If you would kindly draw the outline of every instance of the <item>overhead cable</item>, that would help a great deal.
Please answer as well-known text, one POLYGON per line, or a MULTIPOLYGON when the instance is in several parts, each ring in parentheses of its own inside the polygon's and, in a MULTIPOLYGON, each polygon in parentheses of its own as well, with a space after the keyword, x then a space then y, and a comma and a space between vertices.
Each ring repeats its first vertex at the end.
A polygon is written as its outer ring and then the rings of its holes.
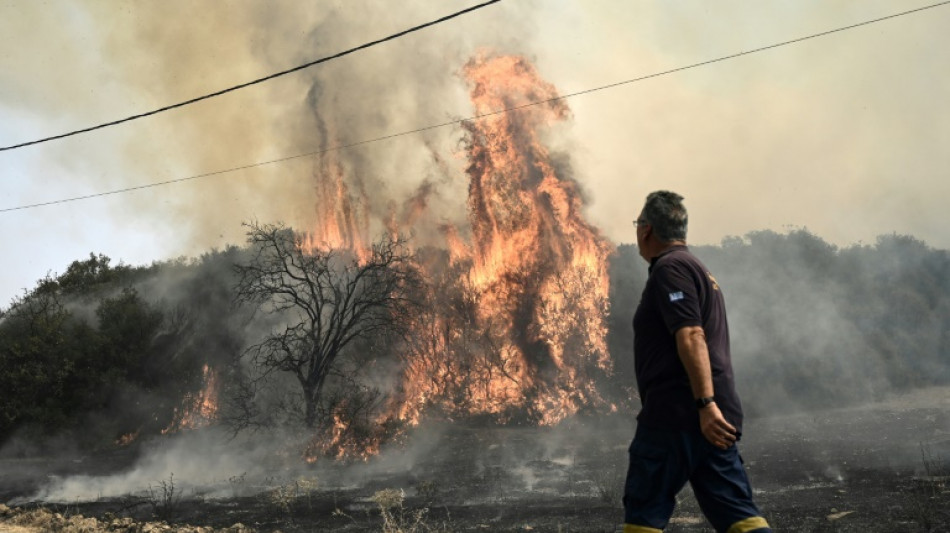
POLYGON ((852 29, 949 4, 950 0, 946 0, 935 4, 818 33, 692 64, 685 66, 579 91, 552 98, 528 103, 472 116, 404 131, 290 156, 186 177, 86 195, 0 209, 0 213, 15 211, 117 194, 193 180, 286 161, 350 148, 475 120, 517 111, 527 108, 638 82, 764 51, 852 29))
POLYGON ((192 104, 267 81, 345 56, 403 36, 446 21, 501 1, 502 0, 490 0, 440 18, 358 46, 353 48, 257 79, 188 100, 117 120, 61 134, 4 147, 0 147, 0 152, 20 148, 76 135, 128 122, 192 104))

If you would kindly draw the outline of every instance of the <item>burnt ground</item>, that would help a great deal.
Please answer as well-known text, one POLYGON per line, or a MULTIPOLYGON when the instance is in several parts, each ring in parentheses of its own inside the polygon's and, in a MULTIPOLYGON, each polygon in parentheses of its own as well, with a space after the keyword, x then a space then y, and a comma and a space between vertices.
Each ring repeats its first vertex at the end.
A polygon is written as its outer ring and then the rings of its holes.
MULTIPOLYGON (((147 444, 80 458, 4 456, 0 461, 0 502, 26 510, 42 507, 55 512, 110 520, 117 517, 224 528, 239 522, 260 531, 615 531, 623 516, 619 504, 626 464, 626 448, 634 431, 630 417, 616 416, 608 419, 573 421, 554 428, 483 428, 449 424, 417 434, 409 443, 362 464, 344 465, 325 461, 303 468, 285 455, 269 464, 266 458, 242 471, 240 462, 205 479, 197 475, 203 463, 153 477, 147 484, 80 496, 45 498, 36 490, 58 479, 71 479, 95 492, 104 490, 94 480, 120 476, 147 460, 147 444)), ((950 389, 930 389, 872 405, 747 421, 741 448, 762 510, 776 531, 839 532, 950 531, 950 389)), ((709 531, 688 488, 681 495, 669 531, 709 531)))

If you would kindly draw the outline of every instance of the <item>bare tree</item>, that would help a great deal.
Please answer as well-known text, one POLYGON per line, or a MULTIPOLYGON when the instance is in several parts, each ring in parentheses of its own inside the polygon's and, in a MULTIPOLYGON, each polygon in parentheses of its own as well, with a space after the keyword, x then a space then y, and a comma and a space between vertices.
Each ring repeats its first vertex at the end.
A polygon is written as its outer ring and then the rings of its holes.
POLYGON ((418 293, 421 280, 403 240, 385 238, 373 244, 368 257, 361 258, 348 250, 304 250, 294 232, 280 224, 266 225, 251 222, 247 235, 252 249, 249 261, 235 266, 238 275, 237 300, 255 305, 265 312, 281 314, 283 325, 249 350, 255 363, 266 373, 277 371, 292 373, 300 383, 304 398, 304 417, 307 428, 316 427, 324 386, 339 360, 358 339, 368 340, 405 331, 418 305, 412 295, 418 293))

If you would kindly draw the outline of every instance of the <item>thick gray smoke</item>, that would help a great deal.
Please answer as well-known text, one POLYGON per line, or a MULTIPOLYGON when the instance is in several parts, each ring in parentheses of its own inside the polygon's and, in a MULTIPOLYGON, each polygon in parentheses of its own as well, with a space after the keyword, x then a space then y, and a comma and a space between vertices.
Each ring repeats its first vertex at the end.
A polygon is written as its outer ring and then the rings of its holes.
MULTIPOLYGON (((365 213, 371 238, 381 232, 390 218, 405 218, 404 205, 428 190, 426 215, 436 223, 418 227, 436 227, 443 218, 457 219, 464 201, 466 182, 452 177, 460 175, 459 126, 451 126, 344 150, 337 147, 466 117, 472 112, 458 70, 482 43, 523 51, 531 30, 506 31, 500 26, 492 36, 461 31, 475 22, 461 18, 419 33, 189 108, 187 113, 159 118, 156 128, 173 128, 175 140, 146 138, 138 135, 127 140, 129 162, 155 160, 141 155, 144 146, 178 154, 179 171, 200 173, 293 155, 330 150, 326 153, 195 182, 178 190, 170 200, 179 234, 193 243, 196 253, 212 243, 241 242, 240 223, 247 220, 280 221, 304 230, 320 225, 318 202, 325 201, 323 183, 341 173, 359 211, 365 213)), ((153 99, 186 97, 324 57, 437 17, 462 6, 414 2, 400 2, 398 19, 374 2, 348 2, 335 5, 325 3, 305 9, 295 3, 204 6, 199 17, 177 17, 175 26, 164 22, 176 8, 168 5, 138 6, 130 15, 134 20, 115 25, 108 42, 128 83, 143 84, 153 99), (240 61, 213 70, 198 57, 213 57, 219 46, 223 57, 240 61), (153 58, 146 62, 140 54, 120 52, 130 47, 153 58), (180 53, 185 48, 206 53, 180 53)), ((524 6, 499 7, 514 18, 524 6)), ((118 15, 107 11, 96 13, 96 20, 109 20, 118 15)), ((137 172, 149 175, 148 168, 138 167, 137 172)))
MULTIPOLYGON (((770 416, 835 407, 862 405, 918 388, 950 384, 950 347, 943 332, 950 326, 950 301, 945 280, 950 270, 947 252, 930 248, 920 240, 905 236, 881 236, 874 246, 836 247, 804 230, 783 234, 766 231, 725 239, 722 245, 691 247, 718 280, 726 297, 735 371, 746 412, 754 416, 770 416)), ((636 245, 621 246, 613 265, 612 351, 622 368, 632 364, 630 321, 645 280, 647 265, 636 254, 636 245)))

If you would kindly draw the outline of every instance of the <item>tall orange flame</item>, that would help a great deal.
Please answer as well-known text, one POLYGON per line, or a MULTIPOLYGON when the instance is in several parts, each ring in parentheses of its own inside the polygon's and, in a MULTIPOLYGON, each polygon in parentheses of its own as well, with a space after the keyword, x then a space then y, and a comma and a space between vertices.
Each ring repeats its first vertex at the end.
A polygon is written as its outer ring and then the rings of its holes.
POLYGON ((345 171, 335 151, 327 151, 319 157, 315 174, 315 189, 316 203, 315 208, 319 221, 311 231, 302 236, 300 246, 306 251, 333 249, 346 249, 354 251, 359 258, 368 257, 370 245, 367 236, 369 216, 362 190, 352 191, 345 178, 345 171))
MULTIPOLYGON (((417 425, 429 411, 453 418, 479 416, 502 422, 519 421, 553 425, 585 407, 598 407, 604 403, 596 388, 596 376, 612 371, 605 340, 608 305, 607 259, 612 247, 584 218, 582 196, 563 159, 553 158, 541 137, 547 127, 569 117, 569 109, 551 84, 541 79, 533 65, 522 57, 481 54, 462 68, 476 113, 482 118, 465 123, 469 182, 468 219, 471 228, 442 227, 448 253, 418 256, 432 281, 425 314, 418 319, 409 337, 399 390, 378 422, 396 420, 417 425)), ((366 248, 368 217, 359 196, 347 188, 343 166, 327 155, 318 168, 319 224, 302 242, 305 247, 341 247, 358 251, 366 248)), ((346 448, 345 421, 335 415, 329 441, 311 444, 311 452, 321 448, 335 455, 346 448)), ((430 185, 426 183, 398 221, 411 229, 425 207, 430 185)), ((396 216, 392 212, 384 224, 392 232, 396 232, 396 216)))
POLYGON ((538 135, 543 126, 568 117, 568 108, 551 84, 541 80, 533 66, 522 57, 482 55, 470 61, 464 68, 476 114, 488 116, 465 124, 468 135, 469 215, 473 241, 466 245, 453 230, 447 235, 453 263, 469 267, 461 278, 475 301, 474 321, 461 327, 474 328, 483 348, 494 354, 462 355, 450 345, 467 336, 444 322, 444 317, 428 317, 430 327, 443 322, 430 347, 436 353, 410 359, 407 371, 405 404, 400 409, 400 416, 415 422, 424 407, 434 405, 453 413, 492 414, 504 422, 513 408, 528 409, 528 418, 543 424, 554 424, 585 406, 601 403, 592 375, 594 369, 609 373, 610 363, 605 343, 608 294, 607 259, 611 247, 583 217, 581 197, 576 183, 559 170, 538 135), (481 374, 480 384, 458 377, 473 370, 481 374), (494 113, 509 108, 521 108, 516 112, 494 113), (445 395, 447 382, 454 393, 445 395), (539 100, 548 103, 523 107, 539 100), (458 394, 468 395, 459 405, 458 394))

